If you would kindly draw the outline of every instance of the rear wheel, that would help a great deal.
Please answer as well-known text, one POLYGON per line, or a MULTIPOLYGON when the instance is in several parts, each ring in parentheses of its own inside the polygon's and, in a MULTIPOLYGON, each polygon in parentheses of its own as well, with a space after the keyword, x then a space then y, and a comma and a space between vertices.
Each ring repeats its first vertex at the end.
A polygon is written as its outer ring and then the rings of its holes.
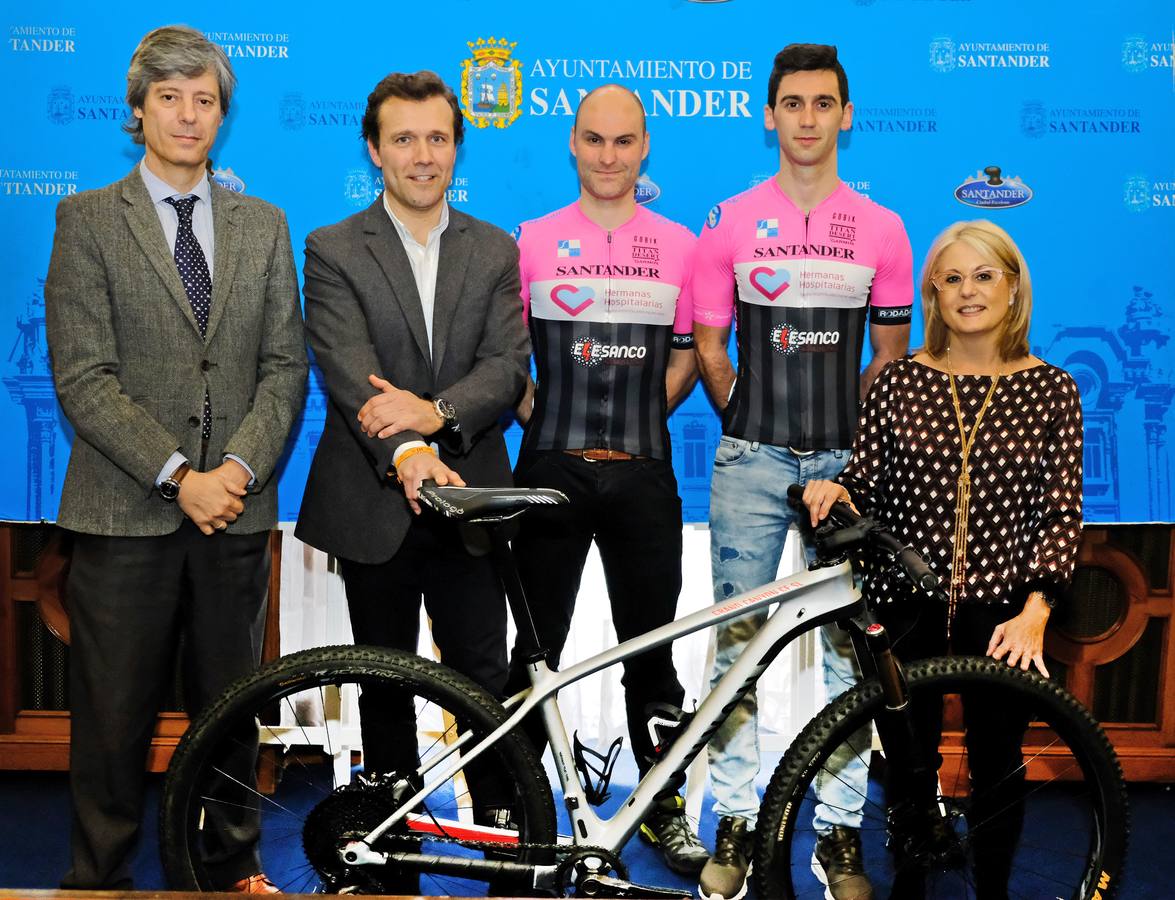
MULTIPOLYGON (((888 809, 880 775, 870 775, 867 788, 844 807, 863 804, 861 830, 866 871, 877 897, 927 898, 999 896, 1001 876, 992 874, 1009 861, 1009 852, 991 850, 1012 833, 1007 897, 1107 898, 1114 895, 1125 857, 1129 826, 1126 792, 1121 770, 1111 745, 1090 713, 1061 686, 987 658, 945 657, 916 662, 906 669, 911 703, 948 711, 937 786, 888 809), (964 742, 951 732, 951 720, 960 699, 1022 711, 1030 725, 1011 751, 1021 759, 994 776, 975 777, 989 785, 972 793, 969 772, 991 762, 969 759, 964 742), (1022 805, 1024 817, 1019 841, 1013 837, 1022 805)), ((835 764, 847 752, 868 763, 868 752, 851 751, 850 739, 885 710, 880 688, 872 679, 843 695, 814 718, 794 742, 771 779, 760 811, 754 860, 755 885, 759 897, 810 898, 832 896, 817 876, 825 874, 814 858, 817 780, 846 784, 835 764)))
POLYGON ((553 802, 548 781, 530 743, 511 733, 419 803, 405 819, 373 844, 374 851, 433 856, 441 876, 421 863, 348 866, 338 855, 345 842, 364 838, 422 785, 432 786, 455 739, 467 732, 480 739, 506 720, 505 711, 487 692, 452 670, 412 655, 363 646, 310 649, 278 660, 234 685, 194 723, 175 752, 167 777, 161 811, 161 847, 168 880, 175 889, 215 891, 260 868, 285 892, 361 892, 471 896, 504 890, 521 894, 527 883, 488 882, 488 876, 455 877, 462 860, 504 859, 522 863, 550 862, 550 853, 518 844, 552 844, 556 838, 553 802), (351 772, 361 746, 357 703, 365 692, 392 694, 415 710, 415 724, 394 735, 393 756, 411 761, 392 772, 351 772))

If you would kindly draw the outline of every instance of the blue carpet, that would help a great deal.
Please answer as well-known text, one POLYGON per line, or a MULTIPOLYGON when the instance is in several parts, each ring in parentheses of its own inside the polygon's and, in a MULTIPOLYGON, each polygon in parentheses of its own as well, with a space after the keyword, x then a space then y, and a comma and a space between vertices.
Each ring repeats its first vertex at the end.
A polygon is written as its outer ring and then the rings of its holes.
MULTIPOLYGON (((67 779, 63 773, 0 772, 0 887, 31 889, 55 888, 67 868, 69 856, 69 805, 67 779)), ((1121 897, 1144 900, 1172 897, 1171 883, 1175 868, 1171 855, 1171 822, 1175 820, 1175 793, 1169 785, 1131 785, 1132 824, 1131 844, 1121 897)), ((165 886, 158 858, 156 823, 161 776, 150 776, 144 829, 134 865, 136 884, 141 889, 158 889, 165 886)), ((695 889, 694 881, 670 873, 661 863, 657 852, 634 838, 621 855, 636 882, 695 889)), ((704 840, 711 846, 716 823, 707 799, 700 826, 704 840)), ((605 815, 617 806, 626 791, 618 787, 604 808, 605 815)), ((880 853, 879 835, 867 840, 866 853, 880 853)), ((560 831, 568 832, 566 816, 561 812, 560 831)), ((617 778, 632 774, 621 765, 617 778)), ((1051 894, 1041 893, 1043 900, 1051 900, 1051 894)), ((771 769, 765 765, 764 780, 771 769)))

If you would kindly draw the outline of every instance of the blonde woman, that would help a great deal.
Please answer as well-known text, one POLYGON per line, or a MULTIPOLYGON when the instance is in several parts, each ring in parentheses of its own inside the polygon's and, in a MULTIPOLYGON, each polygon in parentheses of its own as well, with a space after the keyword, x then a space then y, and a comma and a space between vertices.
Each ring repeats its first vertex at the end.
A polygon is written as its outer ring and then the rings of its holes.
MULTIPOLYGON (((862 589, 904 661, 950 653, 986 655, 1048 675, 1043 656, 1043 638, 1049 615, 1071 577, 1081 533, 1082 471, 1082 419, 1078 389, 1068 373, 1030 354, 1027 340, 1033 291, 1027 265, 1010 235, 989 221, 957 222, 937 237, 929 251, 920 281, 926 332, 924 348, 883 368, 864 402, 850 463, 835 481, 810 481, 803 496, 815 525, 839 499, 871 514, 921 554, 949 587, 949 602, 939 603, 917 593, 890 568, 866 563, 862 589)), ((1006 897, 1009 866, 1022 823, 1020 741, 1026 725, 1022 711, 964 696, 964 715, 973 794, 972 817, 989 824, 975 832, 972 844, 978 897, 1006 897)), ((930 753, 936 751, 941 725, 941 708, 918 711, 930 753)), ((901 896, 918 897, 918 878, 912 875, 901 896)))

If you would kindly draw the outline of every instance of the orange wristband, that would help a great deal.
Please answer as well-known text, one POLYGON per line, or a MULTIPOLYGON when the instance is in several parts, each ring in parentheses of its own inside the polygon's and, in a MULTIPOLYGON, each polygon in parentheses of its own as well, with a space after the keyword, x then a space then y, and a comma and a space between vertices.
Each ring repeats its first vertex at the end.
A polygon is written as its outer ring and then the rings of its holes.
POLYGON ((403 464, 405 460, 414 455, 422 453, 429 453, 436 456, 436 454, 432 447, 426 445, 411 448, 405 451, 400 457, 396 465, 396 475, 397 481, 402 483, 398 470, 398 467, 403 464))

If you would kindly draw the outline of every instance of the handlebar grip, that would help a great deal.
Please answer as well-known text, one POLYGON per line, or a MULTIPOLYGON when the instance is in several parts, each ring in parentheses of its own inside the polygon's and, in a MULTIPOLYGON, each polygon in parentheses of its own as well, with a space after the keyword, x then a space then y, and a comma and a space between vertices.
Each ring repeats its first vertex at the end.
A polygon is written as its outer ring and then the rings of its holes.
MULTIPOLYGON (((858 514, 845 502, 838 501, 833 504, 828 513, 828 517, 841 526, 849 526, 857 524, 863 518, 858 514)), ((796 484, 790 484, 787 489, 788 498, 792 501, 802 505, 803 501, 804 486, 796 484)))
POLYGON ((931 594, 939 588, 939 578, 929 567, 922 557, 909 547, 904 547, 898 555, 897 560, 913 583, 922 590, 931 594))

